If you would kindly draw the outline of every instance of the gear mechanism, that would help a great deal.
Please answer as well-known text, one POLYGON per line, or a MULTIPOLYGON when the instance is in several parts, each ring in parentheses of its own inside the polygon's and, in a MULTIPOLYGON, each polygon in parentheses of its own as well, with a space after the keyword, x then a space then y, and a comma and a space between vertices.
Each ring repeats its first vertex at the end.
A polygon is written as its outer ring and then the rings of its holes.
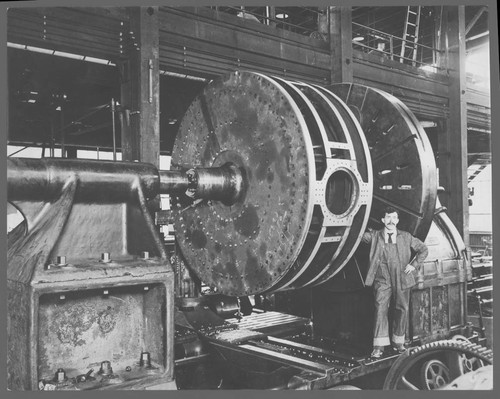
POLYGON ((466 340, 448 340, 438 341, 407 350, 393 364, 386 377, 383 389, 388 390, 402 389, 411 390, 430 390, 444 387, 460 376, 485 365, 491 365, 493 360, 493 352, 485 347, 472 343, 466 340))

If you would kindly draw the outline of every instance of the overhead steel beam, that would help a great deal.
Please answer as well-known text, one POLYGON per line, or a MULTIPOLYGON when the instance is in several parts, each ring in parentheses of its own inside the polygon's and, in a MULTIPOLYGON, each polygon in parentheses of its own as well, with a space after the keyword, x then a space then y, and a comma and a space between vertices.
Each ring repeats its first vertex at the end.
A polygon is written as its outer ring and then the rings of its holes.
POLYGON ((477 22, 481 16, 487 9, 487 8, 488 7, 485 6, 481 7, 471 20, 465 29, 465 34, 466 36, 469 32, 477 22))

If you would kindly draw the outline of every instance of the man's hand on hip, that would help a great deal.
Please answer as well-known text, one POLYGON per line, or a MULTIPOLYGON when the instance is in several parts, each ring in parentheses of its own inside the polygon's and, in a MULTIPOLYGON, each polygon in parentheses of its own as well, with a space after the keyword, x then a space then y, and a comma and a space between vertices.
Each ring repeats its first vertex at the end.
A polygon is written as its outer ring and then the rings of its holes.
POLYGON ((409 264, 408 264, 405 269, 404 271, 407 275, 408 274, 416 270, 417 269, 413 266, 409 264))

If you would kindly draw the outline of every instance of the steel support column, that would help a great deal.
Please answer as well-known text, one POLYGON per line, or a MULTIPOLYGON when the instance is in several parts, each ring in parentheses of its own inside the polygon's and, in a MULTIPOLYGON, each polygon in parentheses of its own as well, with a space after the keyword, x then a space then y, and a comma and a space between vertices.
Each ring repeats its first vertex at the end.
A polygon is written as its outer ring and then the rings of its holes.
POLYGON ((464 239, 465 245, 469 244, 468 226, 469 222, 467 172, 467 109, 466 94, 465 53, 465 6, 450 6, 443 9, 442 36, 445 42, 442 48, 446 49, 446 56, 441 61, 441 66, 446 67, 450 76, 449 97, 449 116, 445 121, 443 130, 439 136, 438 143, 439 160, 438 158, 440 185, 446 189, 441 201, 448 209, 448 214, 464 239))
POLYGON ((353 81, 352 43, 352 16, 351 7, 342 7, 334 6, 328 8, 329 14, 330 51, 331 57, 331 70, 330 75, 331 83, 349 83, 353 81))
POLYGON ((442 65, 442 55, 441 51, 445 44, 443 38, 442 24, 443 22, 443 6, 433 6, 434 22, 434 36, 433 47, 437 49, 438 51, 433 52, 433 63, 436 65, 442 65))
POLYGON ((125 59, 121 65, 121 86, 122 132, 121 142, 123 160, 147 162, 159 167, 160 138, 159 133, 159 36, 158 7, 134 7, 129 9, 130 23, 130 32, 124 32, 124 45, 125 59))

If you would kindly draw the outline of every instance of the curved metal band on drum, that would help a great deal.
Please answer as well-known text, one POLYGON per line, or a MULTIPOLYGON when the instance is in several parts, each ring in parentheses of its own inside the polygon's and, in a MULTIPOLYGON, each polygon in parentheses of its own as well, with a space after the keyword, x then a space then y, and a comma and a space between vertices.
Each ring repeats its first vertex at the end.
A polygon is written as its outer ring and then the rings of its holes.
POLYGON ((292 266, 293 274, 286 283, 280 282, 278 288, 302 288, 323 280, 326 275, 330 278, 344 266, 357 245, 366 226, 369 213, 365 209, 371 205, 371 174, 369 150, 361 129, 354 116, 345 106, 343 116, 338 109, 342 104, 333 94, 314 86, 303 83, 288 82, 280 78, 274 78, 291 93, 308 122, 309 134, 320 136, 321 142, 317 138, 312 138, 315 154, 316 179, 311 181, 312 200, 310 204, 312 208, 319 208, 317 226, 313 226, 309 234, 319 231, 313 245, 304 248, 299 256, 303 259, 292 266), (348 181, 342 191, 338 186, 331 190, 329 183, 339 174, 348 181), (345 198, 344 204, 338 210, 326 202, 333 197, 345 198), (362 145, 355 147, 351 138, 355 134, 362 145), (362 213, 361 223, 353 223, 358 212, 362 213), (358 159, 364 173, 364 180, 358 170, 358 159), (296 264, 302 265, 301 269, 296 271, 296 264), (357 129, 348 130, 348 125, 357 129), (350 248, 344 249, 347 242, 350 248), (337 100, 336 106, 331 102, 337 100))

